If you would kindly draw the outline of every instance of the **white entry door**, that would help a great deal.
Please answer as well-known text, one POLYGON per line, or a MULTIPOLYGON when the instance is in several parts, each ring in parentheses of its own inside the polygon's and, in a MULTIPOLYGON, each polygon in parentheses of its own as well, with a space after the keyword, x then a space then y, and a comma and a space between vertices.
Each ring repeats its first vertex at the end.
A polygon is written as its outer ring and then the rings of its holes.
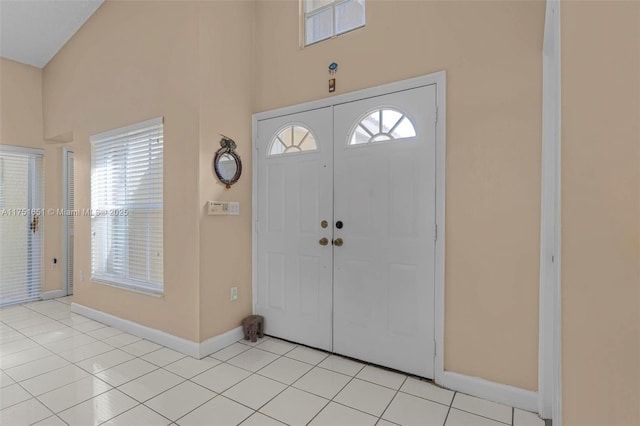
POLYGON ((436 100, 435 85, 433 85, 334 106, 334 239, 340 243, 334 249, 334 352, 427 377, 433 377, 434 331, 435 177, 435 140, 436 100))
POLYGON ((332 251, 331 239, 333 202, 332 196, 333 166, 333 136, 332 107, 319 109, 258 122, 258 209, 257 225, 258 235, 258 264, 257 313, 265 316, 265 328, 269 334, 326 350, 332 350, 332 251))
POLYGON ((426 377, 433 377, 434 343, 434 325, 436 85, 429 85, 304 112, 257 121, 257 313, 265 316, 265 329, 268 334, 426 377))

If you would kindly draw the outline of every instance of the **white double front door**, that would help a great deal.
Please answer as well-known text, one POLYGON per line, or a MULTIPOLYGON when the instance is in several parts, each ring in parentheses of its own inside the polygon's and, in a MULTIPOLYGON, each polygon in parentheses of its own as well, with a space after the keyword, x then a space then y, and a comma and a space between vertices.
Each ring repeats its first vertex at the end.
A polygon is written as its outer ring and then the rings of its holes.
POLYGON ((265 316, 265 327, 268 334, 425 377, 433 377, 434 337, 435 183, 436 89, 434 84, 259 121, 257 128, 257 313, 265 316))

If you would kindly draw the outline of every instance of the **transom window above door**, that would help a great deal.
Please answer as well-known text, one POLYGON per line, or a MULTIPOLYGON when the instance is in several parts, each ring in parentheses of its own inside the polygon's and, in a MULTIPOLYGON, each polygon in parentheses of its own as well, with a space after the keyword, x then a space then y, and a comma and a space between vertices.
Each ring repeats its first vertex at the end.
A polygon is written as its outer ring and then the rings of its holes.
POLYGON ((384 141, 408 138, 416 136, 415 126, 409 117, 405 114, 393 108, 379 108, 367 114, 360 120, 351 133, 349 140, 349 145, 360 145, 384 141))
POLYGON ((316 140, 311 131, 306 127, 299 125, 289 125, 280 130, 272 140, 268 151, 270 156, 274 156, 309 151, 316 151, 317 147, 316 140))
POLYGON ((304 30, 305 34, 304 43, 305 46, 322 41, 361 27, 365 26, 365 0, 302 0, 304 13, 304 30))

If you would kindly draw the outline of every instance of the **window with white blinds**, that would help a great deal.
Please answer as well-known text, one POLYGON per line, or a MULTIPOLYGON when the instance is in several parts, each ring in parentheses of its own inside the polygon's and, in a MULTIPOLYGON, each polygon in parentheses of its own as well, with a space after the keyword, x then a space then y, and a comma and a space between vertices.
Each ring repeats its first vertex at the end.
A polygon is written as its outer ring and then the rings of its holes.
POLYGON ((0 306, 40 299, 43 277, 43 227, 44 223, 43 192, 43 155, 42 150, 0 145, 0 306))
MULTIPOLYGON (((73 279, 74 239, 75 217, 72 213, 64 216, 63 229, 63 255, 65 259, 63 277, 64 277, 63 288, 68 296, 73 294, 73 279)), ((63 148, 63 198, 64 208, 69 211, 75 211, 74 162, 74 152, 67 148, 63 148)))
POLYGON ((91 187, 92 280, 151 293, 161 293, 163 288, 163 118, 157 118, 142 123, 92 136, 91 187))

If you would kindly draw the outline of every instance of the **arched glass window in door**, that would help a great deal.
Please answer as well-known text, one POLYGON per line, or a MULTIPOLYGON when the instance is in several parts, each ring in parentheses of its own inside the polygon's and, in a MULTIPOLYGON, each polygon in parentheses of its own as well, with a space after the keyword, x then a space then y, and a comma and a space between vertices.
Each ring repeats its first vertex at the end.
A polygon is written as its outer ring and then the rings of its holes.
POLYGON ((415 128, 410 118, 405 114, 395 109, 389 108, 380 108, 371 112, 361 119, 354 129, 349 139, 349 145, 358 145, 414 137, 416 136, 415 128))
POLYGON ((317 146, 315 138, 309 129, 300 125, 288 125, 279 132, 271 141, 269 149, 269 156, 273 156, 294 153, 313 151, 317 150, 317 146))

